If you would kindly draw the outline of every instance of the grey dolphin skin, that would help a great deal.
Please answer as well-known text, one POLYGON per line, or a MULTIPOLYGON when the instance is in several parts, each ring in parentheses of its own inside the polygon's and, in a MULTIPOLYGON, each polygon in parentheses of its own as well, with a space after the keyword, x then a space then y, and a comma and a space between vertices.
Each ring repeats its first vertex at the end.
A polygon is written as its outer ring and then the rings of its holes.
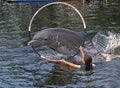
MULTIPOLYGON (((72 54, 79 49, 79 45, 80 47, 82 40, 83 42, 83 33, 73 31, 68 29, 62 28, 49 28, 39 31, 36 35, 35 34, 32 40, 28 42, 28 45, 35 46, 46 46, 56 51, 65 55, 70 55, 72 54)), ((93 32, 91 33, 87 33, 87 38, 85 39, 91 41, 93 37, 97 34, 97 32, 93 32)))

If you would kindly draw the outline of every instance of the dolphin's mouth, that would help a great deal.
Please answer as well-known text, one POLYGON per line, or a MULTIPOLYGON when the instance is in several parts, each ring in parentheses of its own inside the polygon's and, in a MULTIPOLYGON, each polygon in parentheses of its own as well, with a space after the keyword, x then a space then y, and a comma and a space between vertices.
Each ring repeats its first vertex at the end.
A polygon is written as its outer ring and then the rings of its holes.
POLYGON ((38 40, 32 40, 28 42, 27 45, 31 45, 30 46, 34 45, 34 43, 38 40))

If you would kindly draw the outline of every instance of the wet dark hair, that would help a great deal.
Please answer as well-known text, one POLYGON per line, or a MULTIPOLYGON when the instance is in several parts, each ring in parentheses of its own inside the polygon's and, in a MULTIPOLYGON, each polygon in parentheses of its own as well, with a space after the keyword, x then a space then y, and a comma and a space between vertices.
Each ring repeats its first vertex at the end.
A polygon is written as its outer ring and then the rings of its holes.
POLYGON ((86 71, 91 70, 92 70, 92 57, 86 54, 85 53, 84 61, 85 69, 86 71))

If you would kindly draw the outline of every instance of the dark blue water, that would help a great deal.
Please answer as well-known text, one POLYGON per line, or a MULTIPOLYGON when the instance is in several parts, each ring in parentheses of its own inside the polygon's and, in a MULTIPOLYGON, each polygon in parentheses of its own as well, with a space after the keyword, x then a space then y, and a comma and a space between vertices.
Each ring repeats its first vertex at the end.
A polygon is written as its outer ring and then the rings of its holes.
MULTIPOLYGON (((108 53, 102 51, 102 53, 106 53, 107 58, 109 55, 109 61, 106 61, 98 62, 94 68, 92 72, 88 72, 80 70, 78 70, 59 64, 50 63, 38 57, 38 55, 34 52, 33 51, 31 47, 27 46, 27 42, 29 41, 28 32, 28 28, 29 22, 32 16, 36 11, 37 9, 43 5, 37 4, 14 3, 0 3, 0 88, 119 88, 120 84, 120 57, 119 59, 120 51, 120 39, 119 41, 120 31, 120 9, 119 11, 120 5, 120 1, 116 0, 110 0, 106 2, 105 0, 101 1, 102 2, 95 0, 88 4, 83 4, 79 2, 75 1, 71 1, 70 3, 80 10, 86 22, 88 31, 97 31, 104 34, 104 35, 108 35, 106 41, 109 41, 109 48, 111 49, 105 48, 105 50, 111 50, 111 53, 106 52, 108 53)), ((71 29, 77 31, 81 31, 83 27, 81 21, 75 12, 70 9, 64 6, 61 5, 57 6, 52 6, 43 10, 44 11, 39 14, 38 14, 34 21, 32 25, 32 33, 36 32, 42 28, 47 27, 62 27, 71 29)), ((49 50, 42 50, 46 52, 42 52, 42 53, 52 57, 52 56, 56 55, 55 57, 59 56, 59 54, 53 53, 48 49, 49 50)))

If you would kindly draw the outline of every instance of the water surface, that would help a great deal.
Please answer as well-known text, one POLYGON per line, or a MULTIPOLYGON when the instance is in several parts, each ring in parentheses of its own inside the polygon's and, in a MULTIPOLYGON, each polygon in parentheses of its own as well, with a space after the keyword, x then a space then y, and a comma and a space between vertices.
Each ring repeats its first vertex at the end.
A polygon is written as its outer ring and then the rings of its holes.
MULTIPOLYGON (((120 57, 119 59, 120 51, 120 39, 119 41, 120 35, 120 24, 120 10, 119 12, 120 5, 120 1, 116 0, 109 0, 108 2, 96 0, 95 0, 88 4, 83 4, 79 2, 69 2, 72 4, 82 13, 87 25, 87 30, 90 31, 96 31, 108 36, 107 38, 109 42, 110 44, 111 42, 110 49, 111 52, 103 52, 108 56, 109 54, 109 59, 112 59, 109 61, 104 61, 97 63, 92 72, 88 72, 81 70, 77 70, 60 64, 56 64, 50 63, 38 57, 36 53, 34 52, 33 51, 31 47, 27 46, 27 42, 29 41, 28 32, 28 28, 29 22, 32 16, 36 11, 37 9, 43 5, 44 4, 34 4, 10 3, 12 4, 6 3, 0 3, 0 87, 3 88, 119 88, 120 84, 120 57)), ((79 17, 74 11, 69 8, 65 6, 60 5, 58 6, 54 5, 45 9, 40 13, 37 16, 34 21, 32 25, 32 32, 33 34, 42 28, 57 27, 61 27, 68 28, 75 31, 82 31, 83 28, 82 23, 79 17)), ((47 50, 43 50, 43 54, 54 56, 54 54, 56 55, 56 59, 59 55, 60 54, 53 53, 49 53, 51 52, 48 48, 47 50)))

